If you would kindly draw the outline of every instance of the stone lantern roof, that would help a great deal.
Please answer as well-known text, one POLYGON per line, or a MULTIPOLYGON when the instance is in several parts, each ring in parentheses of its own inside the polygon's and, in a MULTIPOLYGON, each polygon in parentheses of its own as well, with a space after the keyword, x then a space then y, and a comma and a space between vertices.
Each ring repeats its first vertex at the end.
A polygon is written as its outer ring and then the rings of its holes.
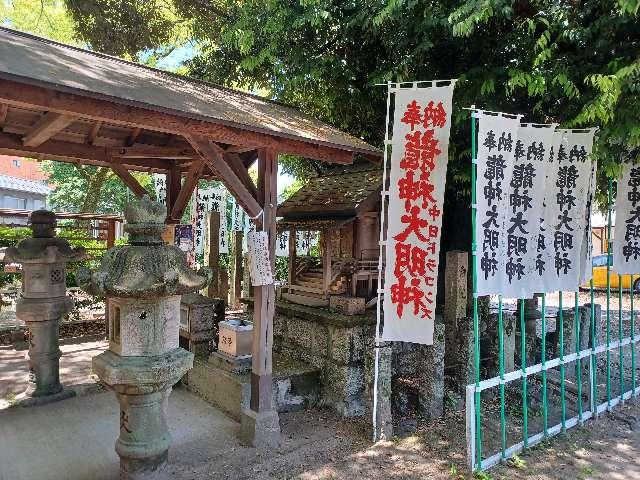
POLYGON ((188 267, 185 254, 177 246, 164 244, 160 234, 165 230, 166 207, 145 197, 127 206, 124 213, 126 223, 125 229, 129 234, 129 245, 111 247, 102 258, 100 269, 92 273, 86 269, 79 269, 77 277, 80 287, 93 294, 118 297, 139 297, 179 295, 197 291, 205 287, 211 280, 211 270, 203 269, 197 272, 188 267))
POLYGON ((72 248, 66 239, 57 237, 55 231, 57 223, 54 213, 46 210, 35 210, 29 215, 28 224, 32 232, 32 237, 25 238, 14 247, 5 248, 4 262, 31 263, 48 263, 65 262, 84 259, 86 250, 82 247, 72 248))

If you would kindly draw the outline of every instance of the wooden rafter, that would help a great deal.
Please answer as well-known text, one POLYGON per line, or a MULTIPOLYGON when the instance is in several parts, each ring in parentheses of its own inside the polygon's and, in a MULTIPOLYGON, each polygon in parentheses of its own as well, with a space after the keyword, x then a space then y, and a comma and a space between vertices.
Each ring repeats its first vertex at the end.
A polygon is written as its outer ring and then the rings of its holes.
MULTIPOLYGON (((194 135, 222 143, 258 148, 264 147, 276 151, 336 163, 352 163, 353 152, 328 144, 320 144, 299 139, 279 137, 267 132, 261 133, 219 123, 191 119, 176 114, 113 102, 109 100, 86 97, 71 93, 56 91, 39 86, 29 85, 11 80, 1 80, 0 85, 0 102, 24 108, 35 108, 58 113, 80 117, 90 120, 132 127, 139 127, 153 131, 171 133, 181 135, 194 135)), ((375 152, 362 152, 366 156, 379 157, 375 152)))
POLYGON ((119 164, 115 162, 110 165, 115 174, 126 184, 136 196, 140 198, 149 193, 146 190, 138 181, 126 168, 119 164))
POLYGON ((180 219, 200 177, 205 164, 205 159, 200 159, 192 162, 192 163, 186 175, 186 177, 171 211, 170 217, 175 220, 180 219))
POLYGON ((75 120, 74 116, 52 112, 47 112, 32 128, 23 138, 23 144, 28 147, 37 147, 51 138, 56 134, 65 128, 75 120))
POLYGON ((172 159, 192 159, 198 155, 190 149, 179 148, 144 146, 136 146, 134 147, 129 147, 113 148, 109 149, 110 154, 115 157, 126 158, 149 158, 172 159))
POLYGON ((231 168, 238 177, 245 187, 251 193, 253 197, 257 199, 257 190, 255 185, 241 159, 237 154, 225 153, 224 156, 225 159, 228 163, 231 168))
POLYGON ((8 105, 4 104, 0 104, 0 128, 3 126, 6 120, 7 115, 8 111, 8 105))
POLYGON ((102 125, 102 121, 97 121, 92 125, 91 129, 88 134, 87 138, 87 142, 89 145, 93 145, 100 129, 102 125))
POLYGON ((224 159, 224 150, 206 138, 188 134, 184 136, 194 149, 201 157, 235 197, 238 202, 252 218, 257 217, 262 210, 256 199, 224 159))
POLYGON ((125 142, 125 146, 130 147, 134 145, 137 139, 142 131, 142 127, 134 127, 125 142))
MULTIPOLYGON (((49 140, 36 147, 28 147, 23 144, 20 135, 5 133, 0 133, 0 154, 13 155, 75 163, 83 163, 101 166, 110 166, 108 153, 106 148, 84 144, 49 140)), ((151 169, 160 170, 166 170, 167 163, 159 159, 124 159, 120 163, 131 169, 146 171, 151 169)))

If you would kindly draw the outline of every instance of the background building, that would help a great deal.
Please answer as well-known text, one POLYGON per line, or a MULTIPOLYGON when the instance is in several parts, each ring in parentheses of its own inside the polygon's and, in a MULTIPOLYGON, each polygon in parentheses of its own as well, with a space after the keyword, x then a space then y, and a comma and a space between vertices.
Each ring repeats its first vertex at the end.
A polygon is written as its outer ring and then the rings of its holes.
MULTIPOLYGON (((0 209, 36 210, 47 207, 47 197, 52 190, 48 183, 48 176, 40 168, 40 162, 31 159, 18 157, 0 155, 0 209)), ((26 218, 10 216, 5 211, 0 218, 0 224, 26 224, 26 218)))

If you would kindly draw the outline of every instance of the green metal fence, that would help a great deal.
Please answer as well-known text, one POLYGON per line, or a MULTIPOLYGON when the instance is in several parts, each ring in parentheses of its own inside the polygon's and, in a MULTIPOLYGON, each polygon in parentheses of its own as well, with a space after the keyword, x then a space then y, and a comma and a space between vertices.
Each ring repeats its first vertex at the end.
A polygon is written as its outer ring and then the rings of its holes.
POLYGON ((631 276, 630 287, 623 289, 623 278, 619 275, 616 295, 612 298, 611 239, 614 181, 610 178, 608 188, 606 290, 597 292, 592 279, 588 290, 539 295, 540 309, 534 332, 530 320, 528 332, 527 321, 534 309, 526 309, 524 299, 518 299, 513 309, 508 309, 502 296, 496 299, 494 308, 497 324, 495 332, 490 331, 488 320, 482 329, 477 287, 476 228, 476 119, 472 113, 472 253, 472 268, 475 383, 467 386, 466 403, 467 452, 471 470, 485 470, 552 436, 565 431, 615 407, 620 403, 640 393, 636 378, 636 345, 640 339, 635 333, 634 284, 636 277, 631 276), (514 359, 512 369, 506 364, 505 353, 513 354, 519 349, 519 366, 514 359), (553 308, 557 310, 555 331, 549 331, 548 315, 553 308), (505 336, 519 342, 514 350, 506 349, 505 336), (604 322, 600 321, 598 300, 604 303, 604 322), (511 326, 504 325, 507 316, 514 322, 511 326), (497 346, 498 359, 494 351, 486 345, 497 346), (580 296, 590 301, 580 306, 580 296), (617 313, 617 329, 612 324, 617 313), (557 306, 549 307, 551 297, 557 306), (580 313, 589 312, 583 321, 580 313), (617 301, 617 310, 611 303, 617 301), (627 302, 629 310, 622 309, 627 302))

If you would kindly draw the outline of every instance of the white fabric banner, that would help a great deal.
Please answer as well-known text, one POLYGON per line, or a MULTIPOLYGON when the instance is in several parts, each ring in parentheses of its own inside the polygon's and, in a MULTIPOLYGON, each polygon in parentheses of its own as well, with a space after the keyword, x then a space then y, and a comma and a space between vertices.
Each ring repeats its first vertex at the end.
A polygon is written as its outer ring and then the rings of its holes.
POLYGON ((289 257, 289 239, 290 233, 287 229, 286 231, 278 232, 276 239, 276 250, 275 254, 279 257, 289 257))
POLYGON ((153 173, 152 176, 154 183, 155 190, 156 194, 156 201, 166 206, 167 181, 166 180, 167 175, 165 174, 153 173))
POLYGON ((219 253, 229 253, 226 208, 226 190, 223 186, 215 188, 205 188, 197 190, 195 206, 195 216, 191 218, 195 226, 195 251, 200 254, 204 254, 205 230, 205 225, 208 220, 208 212, 216 211, 220 213, 219 248, 219 253))
POLYGON ((546 237, 546 246, 548 262, 541 277, 540 292, 575 291, 578 287, 580 280, 582 253, 582 247, 587 221, 585 212, 590 189, 592 168, 591 154, 595 130, 579 131, 559 130, 560 139, 548 179, 545 200, 544 224, 546 237))
POLYGON ((383 341, 405 341, 424 344, 432 344, 434 327, 443 201, 446 178, 453 88, 452 84, 441 87, 395 89, 395 105, 390 172, 389 200, 387 216, 386 256, 383 310, 384 314, 383 341))
POLYGON ((506 235, 506 251, 498 253, 499 258, 506 254, 502 282, 502 288, 492 293, 501 294, 507 298, 531 298, 539 287, 539 276, 536 270, 536 263, 538 240, 540 232, 540 216, 543 209, 546 172, 556 124, 544 125, 523 124, 518 131, 513 155, 514 163, 511 178, 506 189, 507 209, 503 231, 506 235))
MULTIPOLYGON (((506 223, 508 219, 517 215, 506 215, 512 211, 509 205, 509 185, 513 175, 514 155, 520 123, 520 116, 512 116, 494 115, 477 111, 478 125, 477 174, 476 187, 476 236, 478 269, 477 274, 477 295, 486 295, 499 293, 505 283, 507 263, 507 229, 512 227, 506 223)), ((521 227, 516 222, 513 232, 522 233, 521 227)))
POLYGON ((640 165, 624 164, 622 176, 617 183, 616 212, 616 218, 612 248, 613 258, 613 268, 617 274, 640 274, 640 165))
POLYGON ((597 163, 593 160, 588 192, 587 195, 585 210, 585 226, 582 246, 581 249, 581 260, 580 285, 587 283, 592 279, 593 274, 592 265, 593 246, 592 229, 592 217, 597 175, 597 163))

